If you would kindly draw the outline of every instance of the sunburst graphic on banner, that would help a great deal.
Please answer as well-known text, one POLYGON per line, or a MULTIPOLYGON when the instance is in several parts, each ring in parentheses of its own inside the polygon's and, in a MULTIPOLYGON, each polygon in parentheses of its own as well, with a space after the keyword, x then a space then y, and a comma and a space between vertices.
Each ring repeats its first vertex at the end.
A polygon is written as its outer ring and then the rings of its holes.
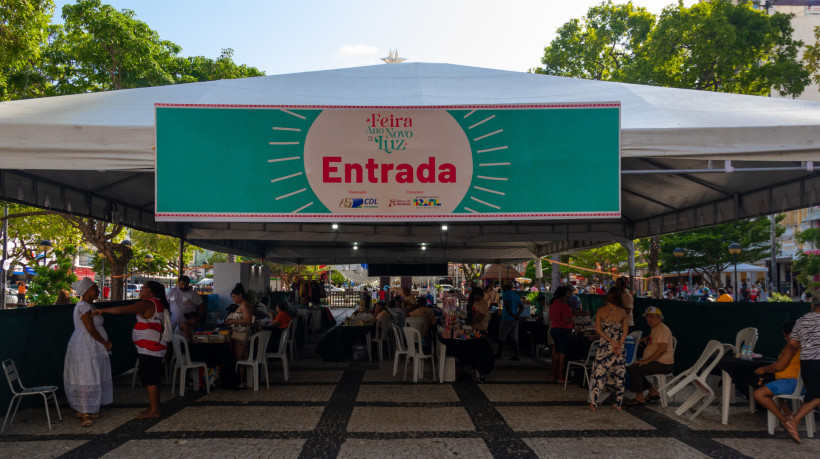
POLYGON ((503 127, 499 126, 497 115, 487 110, 472 110, 460 116, 460 123, 464 128, 472 148, 476 172, 472 183, 460 209, 473 214, 503 212, 504 197, 508 194, 507 189, 510 185, 509 175, 511 170, 510 151, 509 146, 505 144, 501 135, 504 131, 503 127))
POLYGON ((266 161, 274 167, 272 173, 275 177, 269 181, 276 186, 275 201, 283 201, 283 203, 293 203, 294 210, 290 213, 298 213, 313 206, 314 201, 304 197, 313 193, 306 193, 307 187, 301 186, 296 178, 305 178, 303 157, 304 151, 303 141, 305 132, 310 128, 306 117, 290 110, 280 109, 280 111, 290 116, 286 125, 277 125, 272 127, 274 140, 267 142, 272 148, 272 157, 266 161))

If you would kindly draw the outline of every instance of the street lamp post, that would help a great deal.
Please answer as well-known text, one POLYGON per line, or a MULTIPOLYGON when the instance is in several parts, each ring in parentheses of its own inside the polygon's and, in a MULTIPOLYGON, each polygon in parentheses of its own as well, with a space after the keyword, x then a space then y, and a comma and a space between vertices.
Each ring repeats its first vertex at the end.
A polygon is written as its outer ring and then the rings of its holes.
POLYGON ((41 240, 39 243, 39 248, 41 251, 43 255, 43 266, 46 266, 46 253, 53 247, 51 242, 48 240, 41 240))
POLYGON ((679 265, 679 260, 683 257, 685 253, 682 248, 677 248, 672 252, 675 258, 675 262, 676 268, 678 275, 678 298, 682 297, 681 296, 681 292, 682 280, 679 265))
POLYGON ((151 264, 154 258, 155 257, 149 253, 145 255, 144 260, 148 265, 148 278, 150 281, 151 269, 151 264))
POLYGON ((737 284, 738 280, 737 275, 737 256, 742 252, 742 248, 740 244, 736 243, 731 243, 728 248, 729 252, 733 257, 734 271, 733 285, 734 295, 735 302, 738 298, 738 291, 737 284))

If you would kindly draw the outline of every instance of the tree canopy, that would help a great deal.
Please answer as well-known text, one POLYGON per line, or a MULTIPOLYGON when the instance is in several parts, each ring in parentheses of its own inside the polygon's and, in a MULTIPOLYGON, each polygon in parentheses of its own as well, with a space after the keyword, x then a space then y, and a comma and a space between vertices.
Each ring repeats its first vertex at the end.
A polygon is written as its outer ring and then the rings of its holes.
POLYGON ((585 18, 571 20, 558 28, 558 36, 546 47, 542 62, 545 66, 536 73, 662 86, 747 94, 767 95, 773 89, 782 95, 799 95, 810 81, 809 72, 796 57, 803 43, 792 38, 791 16, 780 13, 769 15, 753 9, 748 1, 735 5, 727 0, 704 1, 685 8, 681 2, 666 8, 658 18, 632 3, 615 4, 610 0, 590 9, 585 18))
MULTIPOLYGON (((674 273, 679 269, 684 270, 690 268, 704 276, 705 282, 711 287, 716 288, 720 287, 721 273, 734 264, 734 258, 729 251, 730 243, 739 243, 743 250, 737 257, 737 263, 751 263, 766 257, 771 250, 770 221, 766 216, 751 220, 743 220, 662 236, 660 240, 660 251, 661 269, 667 273, 674 273), (676 248, 682 248, 684 255, 680 258, 674 257, 673 253, 676 248)), ((777 235, 781 234, 786 230, 777 226, 777 235)))
POLYGON ((181 46, 163 39, 131 10, 119 10, 98 0, 81 0, 64 6, 61 15, 65 25, 50 24, 53 2, 42 0, 9 0, 9 6, 0 6, 0 100, 6 100, 184 83, 265 75, 257 68, 233 63, 233 49, 223 48, 218 58, 212 59, 202 56, 180 57, 181 46))

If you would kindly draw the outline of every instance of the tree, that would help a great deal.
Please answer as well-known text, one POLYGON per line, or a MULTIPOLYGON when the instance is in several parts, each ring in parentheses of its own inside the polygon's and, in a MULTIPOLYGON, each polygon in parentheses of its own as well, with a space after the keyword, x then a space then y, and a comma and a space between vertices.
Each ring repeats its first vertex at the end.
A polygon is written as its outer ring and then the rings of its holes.
POLYGON ((631 3, 616 5, 610 0, 600 5, 590 8, 586 16, 581 19, 571 19, 557 30, 558 35, 545 50, 545 54, 541 62, 545 65, 545 69, 536 69, 536 73, 600 80, 627 81, 635 64, 636 53, 644 44, 655 23, 655 16, 642 7, 636 7, 631 3))
MULTIPOLYGON (((628 254, 625 248, 620 244, 614 243, 602 247, 590 249, 570 255, 570 263, 581 268, 593 269, 613 274, 627 271, 628 254)), ((582 270, 576 270, 574 271, 585 276, 596 278, 599 283, 603 281, 603 275, 582 270)))
MULTIPOLYGON (((144 261, 145 254, 150 253, 154 258, 150 267, 152 272, 157 272, 165 270, 174 271, 179 271, 179 238, 170 236, 133 230, 130 236, 132 243, 143 252, 135 254, 135 259, 138 263, 134 263, 135 268, 141 270, 148 270, 148 265, 144 261)), ((197 248, 189 244, 185 244, 183 248, 183 260, 184 266, 189 266, 193 260, 197 248)))
POLYGON ((815 43, 806 46, 804 51, 803 60, 806 64, 807 70, 811 73, 814 83, 820 85, 820 26, 816 26, 814 29, 815 43))
POLYGON ((55 259, 54 266, 45 266, 39 265, 34 269, 37 274, 29 284, 28 293, 32 303, 36 305, 52 305, 56 302, 59 291, 64 290, 71 291, 71 284, 79 279, 73 272, 73 258, 76 253, 76 249, 69 245, 62 250, 58 249, 54 250, 55 259))
POLYGON ((802 42, 792 39, 790 16, 779 13, 771 15, 752 9, 747 1, 734 5, 727 0, 697 3, 687 8, 681 3, 666 8, 656 22, 651 14, 630 5, 615 5, 610 2, 591 8, 582 22, 575 18, 558 29, 559 34, 546 49, 542 61, 546 67, 538 73, 673 87, 736 93, 766 95, 774 88, 782 95, 799 95, 809 81, 809 72, 797 61, 797 54, 802 42))
POLYGON ((8 79, 9 75, 29 66, 33 62, 38 60, 43 46, 48 35, 48 28, 54 5, 52 0, 3 0, 0 4, 0 100, 4 100, 4 95, 9 94, 8 85, 8 79))
MULTIPOLYGON (((801 253, 794 265, 795 270, 798 274, 798 279, 812 294, 820 296, 820 255, 801 253)), ((820 247, 820 228, 813 228, 802 231, 797 237, 798 242, 803 243, 812 243, 816 247, 820 247)))
POLYGON ((651 279, 649 285, 652 298, 661 298, 663 289, 659 260, 660 252, 660 236, 653 236, 649 238, 640 239, 635 246, 646 260, 646 266, 648 275, 651 279))
POLYGON ((654 85, 745 94, 768 95, 773 87, 781 95, 800 95, 809 81, 809 74, 796 58, 803 42, 792 39, 791 15, 779 13, 771 15, 753 9, 747 1, 735 6, 727 0, 714 0, 709 2, 698 3, 687 9, 681 5, 664 10, 643 51, 643 56, 637 77, 640 82, 654 85))
MULTIPOLYGON (((9 205, 8 227, 9 239, 11 243, 7 258, 11 265, 34 266, 38 264, 38 257, 42 255, 39 248, 40 241, 49 240, 55 250, 61 250, 70 245, 78 245, 81 241, 81 235, 54 212, 12 203, 3 203, 9 205)), ((51 265, 56 262, 52 259, 47 265, 51 265)))
MULTIPOLYGON (((737 263, 752 263, 766 256, 770 251, 770 221, 766 216, 755 219, 726 223, 704 228, 661 236, 660 256, 662 272, 673 273, 679 269, 692 269, 700 275, 711 289, 720 287, 722 273, 733 264, 734 260, 728 249, 729 245, 734 242, 740 244, 743 250, 737 257, 737 263), (682 248, 685 254, 679 259, 674 257, 673 253, 676 248, 682 248)), ((782 234, 785 230, 777 226, 777 235, 782 234)), ((778 221, 784 217, 779 216, 778 221)))
POLYGON ((76 4, 63 6, 62 17, 65 21, 64 33, 59 33, 51 47, 58 49, 65 47, 70 53, 65 55, 64 70, 73 76, 60 84, 63 94, 174 84, 175 80, 173 73, 169 71, 175 65, 175 58, 181 49, 178 45, 162 39, 145 23, 136 19, 133 11, 125 9, 120 11, 98 0, 78 0, 76 4))
POLYGON ((116 301, 123 299, 124 280, 126 273, 126 266, 133 257, 134 253, 133 248, 122 244, 124 226, 92 219, 68 215, 61 216, 72 226, 81 233, 84 240, 98 250, 100 254, 106 258, 106 266, 111 270, 111 300, 116 301))
POLYGON ((481 277, 485 272, 488 265, 484 264, 460 264, 459 269, 463 274, 465 282, 465 285, 471 285, 475 283, 478 283, 481 277))
POLYGON ((254 67, 250 67, 246 65, 238 65, 232 61, 234 50, 230 48, 222 49, 220 56, 215 60, 201 56, 197 56, 177 59, 176 82, 181 83, 208 81, 263 76, 263 72, 254 67))

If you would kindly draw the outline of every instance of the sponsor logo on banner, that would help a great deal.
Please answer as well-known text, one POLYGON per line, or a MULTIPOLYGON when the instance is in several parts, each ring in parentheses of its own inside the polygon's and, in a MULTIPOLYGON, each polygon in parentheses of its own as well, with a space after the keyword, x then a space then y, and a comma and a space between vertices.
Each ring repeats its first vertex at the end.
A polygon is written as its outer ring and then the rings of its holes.
POLYGON ((378 208, 377 198, 352 198, 352 203, 351 208, 378 208))
POLYGON ((442 205, 440 199, 437 197, 421 197, 413 199, 413 207, 439 207, 442 205))
POLYGON ((408 199, 404 200, 400 199, 391 199, 390 198, 388 207, 406 206, 410 206, 412 205, 412 201, 408 199))

